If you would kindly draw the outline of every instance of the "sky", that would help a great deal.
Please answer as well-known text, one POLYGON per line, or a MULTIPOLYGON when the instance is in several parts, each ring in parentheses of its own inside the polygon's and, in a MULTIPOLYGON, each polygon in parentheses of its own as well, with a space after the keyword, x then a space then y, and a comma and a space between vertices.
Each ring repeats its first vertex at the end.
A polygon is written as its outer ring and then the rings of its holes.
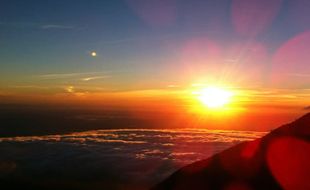
POLYGON ((2 0, 0 4, 0 96, 2 101, 28 101, 34 102, 82 100, 87 102, 102 103, 136 104, 135 100, 140 101, 152 97, 152 105, 175 105, 181 99, 186 106, 190 101, 191 92, 198 88, 211 85, 228 87, 239 93, 239 105, 251 104, 252 108, 280 107, 285 109, 293 105, 301 110, 307 109, 310 104, 310 47, 310 2, 306 0, 187 0, 115 0, 111 1, 93 0, 29 0, 25 1, 11 0, 2 0))

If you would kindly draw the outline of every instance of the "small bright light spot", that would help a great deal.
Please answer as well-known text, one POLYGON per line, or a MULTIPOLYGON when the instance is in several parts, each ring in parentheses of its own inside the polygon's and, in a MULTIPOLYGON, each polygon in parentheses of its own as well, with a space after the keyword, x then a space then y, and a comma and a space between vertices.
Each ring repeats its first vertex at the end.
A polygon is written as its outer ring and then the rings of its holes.
POLYGON ((75 92, 74 86, 67 86, 66 89, 67 92, 70 93, 74 93, 74 90, 75 92))
POLYGON ((92 57, 96 57, 97 55, 97 54, 94 50, 92 53, 91 51, 91 55, 92 57))
POLYGON ((201 90, 197 92, 198 98, 203 104, 210 108, 220 108, 229 103, 231 98, 233 94, 229 91, 221 88, 215 87, 210 87, 202 89, 201 90))

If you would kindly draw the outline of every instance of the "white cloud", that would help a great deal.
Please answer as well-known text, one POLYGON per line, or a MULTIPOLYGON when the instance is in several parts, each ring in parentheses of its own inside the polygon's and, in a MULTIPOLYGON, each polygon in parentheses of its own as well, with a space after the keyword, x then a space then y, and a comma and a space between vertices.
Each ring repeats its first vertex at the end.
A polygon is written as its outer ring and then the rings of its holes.
POLYGON ((108 75, 104 76, 97 76, 87 77, 80 79, 83 81, 88 81, 100 79, 110 78, 110 76, 108 75))
POLYGON ((40 78, 41 79, 60 79, 69 78, 85 76, 97 74, 102 74, 107 72, 82 72, 80 73, 54 73, 38 75, 36 77, 40 78))

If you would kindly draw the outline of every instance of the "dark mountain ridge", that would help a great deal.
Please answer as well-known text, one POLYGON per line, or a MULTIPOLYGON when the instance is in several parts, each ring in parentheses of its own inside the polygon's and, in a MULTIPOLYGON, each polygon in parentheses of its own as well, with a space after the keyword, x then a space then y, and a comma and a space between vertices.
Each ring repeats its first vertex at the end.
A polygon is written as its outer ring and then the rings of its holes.
POLYGON ((310 164, 308 160, 310 157, 310 112, 294 122, 282 126, 272 131, 262 138, 249 142, 245 142, 232 147, 209 158, 186 166, 177 171, 161 183, 155 186, 152 190, 186 190, 190 189, 197 190, 203 189, 244 190, 254 190, 265 189, 272 190, 280 189, 303 190, 310 189, 310 164))

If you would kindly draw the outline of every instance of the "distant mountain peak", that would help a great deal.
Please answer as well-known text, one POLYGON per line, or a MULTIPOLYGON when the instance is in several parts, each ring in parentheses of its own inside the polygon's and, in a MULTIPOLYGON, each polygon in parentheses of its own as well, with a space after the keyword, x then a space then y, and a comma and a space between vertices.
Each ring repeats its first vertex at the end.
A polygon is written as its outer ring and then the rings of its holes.
POLYGON ((304 125, 302 124, 306 125, 309 125, 310 123, 310 112, 306 114, 301 117, 292 123, 296 123, 298 126, 298 124, 301 125, 299 124, 304 125))
POLYGON ((285 135, 294 136, 300 138, 305 138, 309 140, 310 140, 310 113, 308 113, 306 114, 294 121, 288 124, 282 126, 276 129, 271 133, 266 136, 275 135, 273 134, 278 133, 281 135, 285 135))

